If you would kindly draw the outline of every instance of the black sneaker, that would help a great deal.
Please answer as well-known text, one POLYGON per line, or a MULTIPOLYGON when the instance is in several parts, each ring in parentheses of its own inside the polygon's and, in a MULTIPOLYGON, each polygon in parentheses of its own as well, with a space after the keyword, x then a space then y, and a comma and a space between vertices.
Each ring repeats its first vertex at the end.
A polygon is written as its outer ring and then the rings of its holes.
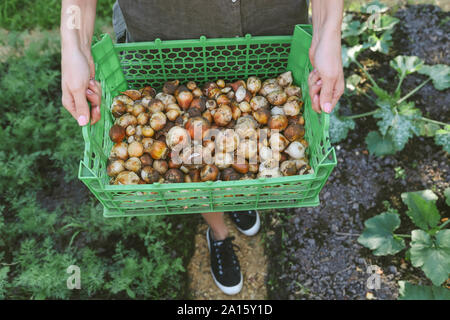
POLYGON ((229 214, 231 218, 236 225, 238 230, 247 236, 253 236, 259 231, 260 227, 260 218, 258 212, 253 210, 249 210, 251 211, 246 211, 232 212, 229 214))
POLYGON ((235 254, 232 241, 235 237, 229 237, 221 241, 214 241, 209 227, 206 234, 206 235, 211 261, 211 272, 214 281, 221 291, 228 295, 233 295, 238 293, 241 291, 243 283, 243 277, 240 268, 239 262, 235 254))

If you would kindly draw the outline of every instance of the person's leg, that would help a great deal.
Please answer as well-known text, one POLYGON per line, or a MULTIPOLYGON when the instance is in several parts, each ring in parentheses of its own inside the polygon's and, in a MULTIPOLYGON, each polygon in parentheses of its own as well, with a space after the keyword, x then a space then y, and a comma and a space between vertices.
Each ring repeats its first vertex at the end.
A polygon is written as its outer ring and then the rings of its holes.
POLYGON ((213 233, 213 236, 215 240, 223 240, 227 238, 228 236, 228 230, 225 224, 224 219, 224 213, 222 212, 210 212, 206 213, 202 213, 203 218, 204 218, 210 227, 213 233))
POLYGON ((209 226, 206 233, 206 238, 210 255, 211 274, 215 283, 223 293, 230 295, 238 294, 241 290, 243 285, 243 278, 238 259, 234 251, 232 241, 235 237, 229 237, 227 228, 224 221, 224 212, 211 212, 202 214, 209 226))

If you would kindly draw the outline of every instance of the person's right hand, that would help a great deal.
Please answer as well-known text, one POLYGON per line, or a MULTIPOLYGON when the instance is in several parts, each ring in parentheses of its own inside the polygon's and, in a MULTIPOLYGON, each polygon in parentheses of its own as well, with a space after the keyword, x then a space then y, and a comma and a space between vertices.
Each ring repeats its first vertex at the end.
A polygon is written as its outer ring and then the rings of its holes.
POLYGON ((62 104, 78 122, 80 126, 88 125, 90 119, 92 124, 96 123, 100 118, 101 89, 99 83, 94 80, 95 70, 92 58, 89 51, 83 52, 77 48, 70 50, 64 50, 62 54, 61 69, 62 67, 62 78, 61 82, 62 92, 62 104), (88 101, 91 103, 92 109, 89 109, 88 101))

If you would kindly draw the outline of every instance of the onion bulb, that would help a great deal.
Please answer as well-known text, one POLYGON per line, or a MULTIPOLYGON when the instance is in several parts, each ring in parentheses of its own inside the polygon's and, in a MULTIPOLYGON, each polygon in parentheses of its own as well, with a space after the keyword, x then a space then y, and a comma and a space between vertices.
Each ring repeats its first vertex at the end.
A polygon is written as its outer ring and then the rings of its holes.
POLYGON ((169 131, 166 136, 166 143, 169 148, 172 149, 177 148, 175 149, 180 150, 189 144, 190 144, 190 138, 189 134, 187 130, 183 128, 178 126, 173 126, 169 131))
POLYGON ((135 141, 128 145, 128 153, 130 157, 138 157, 142 156, 144 152, 144 148, 141 142, 135 141))
POLYGON ((153 142, 153 143, 150 147, 149 153, 153 159, 157 160, 160 159, 165 159, 168 153, 169 153, 169 149, 167 147, 166 143, 162 141, 157 140, 153 142))
POLYGON ((111 140, 116 143, 122 142, 124 138, 126 133, 124 128, 118 125, 114 125, 110 128, 109 135, 111 140))
POLYGON ((237 133, 232 129, 226 129, 226 130, 219 132, 219 133, 215 140, 216 147, 217 151, 222 152, 234 152, 238 146, 239 142, 239 137, 237 133))
POLYGON ((167 171, 164 177, 166 182, 171 183, 179 183, 184 182, 184 174, 178 169, 171 169, 167 171))
POLYGON ((119 142, 121 143, 117 143, 112 147, 111 154, 111 158, 117 158, 123 160, 127 160, 128 158, 128 144, 125 142, 119 142))
POLYGON ((232 112, 231 108, 227 105, 220 105, 219 107, 213 115, 214 121, 218 126, 225 126, 229 124, 229 123, 232 119, 232 112))
POLYGON ((153 168, 150 166, 145 166, 141 171, 141 178, 147 183, 153 183, 158 182, 160 178, 160 174, 153 168))
POLYGON ((139 184, 140 178, 139 180, 139 176, 134 172, 130 171, 123 171, 119 173, 116 178, 115 183, 121 185, 130 185, 139 184))
POLYGON ((167 119, 164 113, 160 112, 155 112, 157 113, 153 113, 150 119, 150 126, 156 131, 160 130, 165 126, 167 119))
POLYGON ((285 153, 289 154, 290 157, 294 159, 300 159, 304 157, 305 155, 305 147, 300 142, 296 141, 293 142, 286 148, 285 153))
POLYGON ((160 92, 154 97, 159 100, 166 106, 172 103, 176 103, 177 102, 175 97, 173 95, 160 92))
POLYGON ((224 169, 230 167, 233 163, 233 155, 232 153, 220 152, 216 152, 215 154, 214 161, 215 165, 220 169, 224 169))
POLYGON ((265 97, 261 96, 256 96, 252 98, 250 102, 250 105, 253 111, 256 111, 262 108, 267 108, 269 107, 269 103, 267 99, 265 97))
POLYGON ((107 172, 108 176, 112 177, 116 176, 121 172, 125 170, 125 163, 123 160, 119 159, 111 161, 107 167, 107 172))
POLYGON ((201 169, 200 174, 200 180, 204 182, 207 181, 214 181, 216 180, 219 173, 219 169, 213 164, 207 164, 201 169))
POLYGON ((247 90, 251 92, 254 96, 261 88, 262 84, 260 79, 256 77, 252 76, 247 79, 247 90))
POLYGON ((140 159, 136 157, 130 157, 125 163, 125 168, 130 171, 137 172, 141 170, 141 166, 142 166, 140 159))
POLYGON ((287 72, 280 74, 277 78, 278 84, 283 87, 286 87, 292 84, 293 80, 292 76, 292 72, 291 71, 287 71, 287 72))
POLYGON ((283 135, 277 132, 273 133, 272 133, 270 137, 269 142, 271 149, 275 151, 281 152, 288 146, 289 142, 283 135))

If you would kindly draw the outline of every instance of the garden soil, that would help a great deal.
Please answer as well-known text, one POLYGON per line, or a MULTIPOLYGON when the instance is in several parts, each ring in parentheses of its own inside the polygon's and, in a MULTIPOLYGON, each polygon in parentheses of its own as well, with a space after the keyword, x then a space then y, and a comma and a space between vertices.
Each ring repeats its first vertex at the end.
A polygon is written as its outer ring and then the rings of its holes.
MULTIPOLYGON (((276 299, 396 299, 398 295, 398 279, 427 285, 431 284, 420 269, 414 268, 405 259, 405 250, 394 256, 376 257, 367 249, 362 247, 356 240, 364 227, 364 221, 384 211, 384 201, 389 201, 390 205, 400 211, 401 223, 399 233, 409 233, 415 227, 404 213, 406 209, 400 198, 402 192, 432 189, 439 197, 437 204, 439 211, 446 218, 449 214, 443 200, 443 192, 450 184, 450 157, 429 138, 416 137, 410 140, 403 151, 391 156, 379 158, 369 155, 364 140, 368 132, 377 128, 374 118, 362 118, 356 120, 356 127, 343 142, 335 145, 338 163, 321 193, 321 206, 314 208, 301 208, 264 215, 266 232, 273 233, 268 242, 269 267, 268 272, 272 285, 268 285, 268 298, 276 299), (372 289, 367 288, 367 280, 375 277, 380 278, 380 288, 372 289)), ((395 13, 402 21, 395 32, 392 56, 383 56, 369 53, 361 57, 363 65, 370 65, 370 71, 376 79, 385 79, 384 88, 395 81, 393 72, 389 71, 389 60, 398 55, 417 55, 428 63, 447 63, 449 47, 448 36, 449 14, 434 6, 409 6, 395 13)), ((449 122, 449 90, 438 91, 430 83, 411 98, 425 115, 440 121, 449 122)), ((374 108, 370 101, 360 96, 351 101, 353 113, 367 112, 374 108)), ((423 79, 421 75, 411 75, 405 81, 404 90, 411 90, 423 79)))

